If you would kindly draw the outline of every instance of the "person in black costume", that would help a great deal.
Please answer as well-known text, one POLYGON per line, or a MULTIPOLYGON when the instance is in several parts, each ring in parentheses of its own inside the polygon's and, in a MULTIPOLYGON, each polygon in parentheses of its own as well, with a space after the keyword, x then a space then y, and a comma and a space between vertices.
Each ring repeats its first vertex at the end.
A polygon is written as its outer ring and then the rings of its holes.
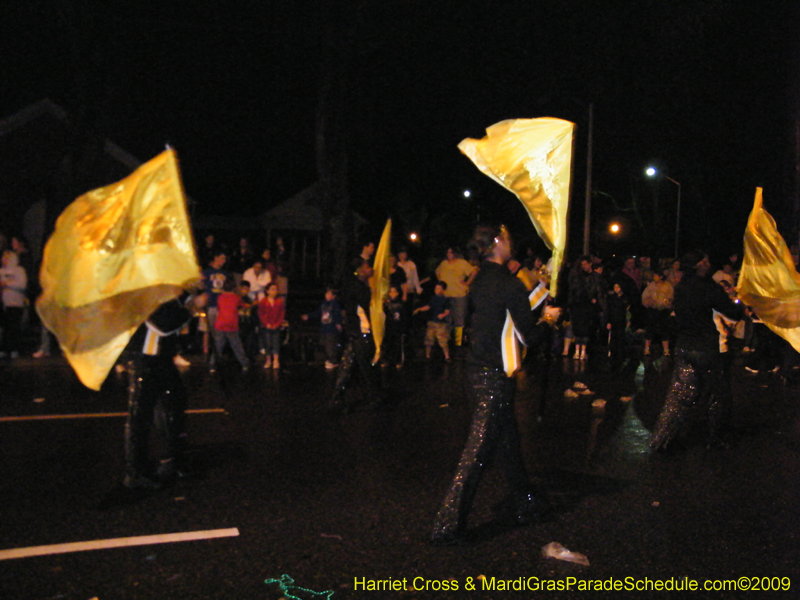
POLYGON ((343 354, 338 366, 334 391, 329 406, 330 411, 337 412, 346 408, 344 394, 353 374, 353 370, 356 365, 366 383, 368 393, 379 404, 382 400, 381 391, 373 372, 372 362, 375 352, 375 346, 370 323, 371 290, 368 282, 373 273, 373 269, 364 258, 358 257, 351 263, 354 271, 343 286, 341 292, 342 305, 345 315, 345 330, 346 340, 343 354))
POLYGON ((159 306, 137 330, 127 345, 122 357, 129 378, 128 393, 128 412, 125 428, 125 461, 126 469, 123 486, 133 489, 154 489, 160 487, 161 483, 186 474, 185 457, 186 436, 185 423, 185 410, 187 406, 187 393, 179 372, 173 360, 178 348, 178 339, 181 328, 188 322, 192 315, 185 303, 190 303, 201 309, 205 300, 205 293, 192 298, 185 294, 180 298, 166 302, 159 306), (158 479, 151 478, 148 447, 149 436, 156 408, 159 404, 164 416, 163 429, 166 440, 167 454, 160 462, 157 472, 158 479))
POLYGON ((526 345, 540 344, 545 339, 548 328, 557 320, 561 309, 546 306, 541 320, 532 312, 528 294, 522 282, 512 275, 506 264, 511 256, 511 240, 505 228, 478 226, 472 242, 484 261, 470 288, 469 297, 472 314, 472 334, 465 368, 467 385, 474 407, 471 429, 453 480, 436 517, 431 540, 434 545, 458 544, 463 538, 473 499, 485 467, 497 455, 498 463, 504 469, 511 492, 508 505, 515 523, 520 525, 537 523, 550 507, 543 493, 532 488, 522 457, 519 436, 514 412, 515 379, 507 374, 512 368, 503 349, 504 331, 509 316, 526 345))
POLYGON ((690 253, 680 261, 688 270, 675 288, 673 305, 677 333, 674 370, 666 401, 659 416, 650 441, 650 447, 654 450, 664 450, 680 431, 682 425, 696 408, 707 409, 710 433, 709 445, 716 445, 731 417, 731 395, 729 391, 729 382, 725 379, 724 365, 719 346, 719 334, 714 321, 714 310, 733 320, 741 319, 744 311, 742 305, 733 302, 722 287, 709 277, 710 263, 707 255, 703 253, 690 253))

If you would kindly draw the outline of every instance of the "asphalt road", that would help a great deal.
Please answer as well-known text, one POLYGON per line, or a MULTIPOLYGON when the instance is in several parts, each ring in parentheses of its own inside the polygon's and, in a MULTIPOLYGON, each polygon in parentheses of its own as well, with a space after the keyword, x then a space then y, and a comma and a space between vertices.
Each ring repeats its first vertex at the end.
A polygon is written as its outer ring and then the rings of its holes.
MULTIPOLYGON (((192 402, 188 423, 195 477, 159 491, 133 493, 122 487, 125 383, 113 374, 98 394, 82 387, 61 357, 0 364, 0 598, 76 600, 218 598, 242 599, 313 598, 667 598, 684 594, 656 590, 657 586, 747 585, 789 588, 766 597, 800 597, 800 518, 800 385, 734 368, 735 430, 730 448, 706 450, 704 423, 698 422, 669 454, 650 455, 646 443, 665 395, 671 366, 668 359, 612 365, 604 359, 529 361, 527 374, 520 377, 517 410, 528 469, 548 489, 556 508, 546 523, 513 529, 494 517, 493 507, 505 496, 504 480, 490 468, 478 492, 466 546, 440 548, 426 544, 432 521, 455 468, 471 417, 463 392, 462 361, 411 360, 403 370, 382 372, 393 405, 388 409, 372 410, 357 385, 348 396, 357 405, 351 414, 334 417, 324 411, 334 376, 320 365, 286 360, 280 373, 256 368, 242 375, 232 360, 211 376, 198 356, 184 373, 192 402), (554 541, 587 558, 589 566, 542 556, 542 547, 554 541), (72 551, 76 547, 40 548, 100 540, 101 548, 72 551), (570 398, 563 393, 583 382, 592 393, 570 398), (282 589, 275 581, 287 574, 298 587, 282 589), (589 586, 615 586, 623 591, 580 589, 589 586), (607 401, 603 410, 591 406, 598 398, 607 401), (20 557, 30 548, 41 555, 20 557)), ((686 597, 740 598, 744 591, 700 592, 686 597)))

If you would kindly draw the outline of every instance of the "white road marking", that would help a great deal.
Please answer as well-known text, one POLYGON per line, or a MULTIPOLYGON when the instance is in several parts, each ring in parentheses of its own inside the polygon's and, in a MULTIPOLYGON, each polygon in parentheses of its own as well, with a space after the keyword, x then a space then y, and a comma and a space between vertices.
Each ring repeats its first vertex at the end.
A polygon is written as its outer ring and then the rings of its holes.
POLYGON ((221 529, 189 532, 120 538, 30 547, 4 550, 0 550, 0 560, 4 560, 37 556, 43 556, 92 550, 149 545, 200 540, 227 537, 235 537, 239 535, 238 527, 237 528, 221 529))
MULTIPOLYGON (((69 419, 109 418, 114 418, 127 417, 128 412, 121 412, 117 413, 97 413, 75 414, 34 415, 22 416, 10 416, 0 417, 0 422, 31 421, 69 419)), ((227 411, 222 408, 213 408, 209 409, 192 409, 185 411, 188 414, 201 414, 226 413, 227 411)))

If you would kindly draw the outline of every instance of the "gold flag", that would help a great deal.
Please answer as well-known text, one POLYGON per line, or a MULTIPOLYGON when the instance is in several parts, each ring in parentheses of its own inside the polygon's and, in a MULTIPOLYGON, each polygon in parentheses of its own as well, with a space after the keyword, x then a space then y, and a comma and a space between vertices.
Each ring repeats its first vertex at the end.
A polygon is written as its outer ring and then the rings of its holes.
POLYGON ((744 255, 737 288, 738 297, 746 304, 752 307, 758 316, 769 328, 789 342, 800 353, 800 274, 796 271, 790 251, 777 229, 774 219, 762 206, 762 189, 757 187, 753 209, 749 217, 744 237, 744 255))
POLYGON ((376 348, 373 364, 377 363, 380 357, 380 352, 385 329, 385 314, 383 308, 383 303, 389 287, 389 262, 391 239, 391 230, 392 222, 390 218, 386 224, 376 251, 373 266, 374 273, 370 281, 371 292, 370 315, 371 330, 376 348))
POLYGON ((569 200, 574 123, 554 118, 503 120, 487 128, 487 136, 480 140, 468 138, 462 141, 458 147, 482 172, 516 195, 523 204, 539 235, 553 254, 553 270, 550 288, 554 297, 557 290, 557 279, 567 239, 567 212, 569 200))
POLYGON ((84 194, 67 207, 57 220, 55 230, 45 246, 40 275, 42 292, 36 303, 37 311, 44 325, 55 334, 64 353, 81 381, 89 388, 98 390, 134 332, 160 304, 178 296, 182 290, 200 277, 175 151, 168 149, 119 182, 84 194))

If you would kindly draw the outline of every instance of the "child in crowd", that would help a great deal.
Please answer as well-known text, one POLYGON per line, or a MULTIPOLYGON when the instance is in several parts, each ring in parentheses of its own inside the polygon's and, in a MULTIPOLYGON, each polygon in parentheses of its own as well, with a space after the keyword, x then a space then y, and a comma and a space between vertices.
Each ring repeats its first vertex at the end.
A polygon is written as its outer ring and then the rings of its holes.
POLYGON ((407 329, 407 313, 406 304, 403 300, 403 291, 401 285, 394 284, 389 286, 388 294, 384 302, 385 328, 382 350, 384 364, 394 364, 398 370, 402 368, 404 360, 404 342, 407 329))
POLYGON ((279 296, 279 290, 276 282, 270 282, 265 289, 266 295, 258 304, 258 312, 261 330, 262 343, 266 351, 267 357, 264 365, 264 369, 280 369, 279 359, 281 340, 281 330, 285 325, 285 300, 279 296))
POLYGON ((325 353, 325 368, 329 370, 337 367, 343 318, 342 308, 338 301, 334 287, 327 287, 325 293, 324 300, 314 312, 302 315, 301 319, 305 321, 311 318, 320 320, 320 341, 325 353))
POLYGON ((247 280, 243 279, 239 286, 239 293, 242 299, 242 304, 239 309, 239 317, 240 333, 247 356, 250 357, 258 353, 258 320, 253 318, 253 308, 255 304, 252 298, 252 284, 247 280))
POLYGON ((226 346, 230 346, 243 371, 247 371, 249 367, 249 360, 246 355, 239 332, 239 311, 243 304, 242 297, 236 290, 236 283, 234 278, 227 278, 223 284, 222 291, 217 298, 218 315, 214 323, 213 337, 216 351, 211 356, 209 366, 211 372, 215 372, 217 360, 221 359, 226 346))
POLYGON ((437 342, 442 349, 444 354, 445 360, 449 362, 449 346, 450 328, 448 318, 450 314, 450 299, 444 295, 447 285, 444 281, 440 281, 435 284, 434 294, 427 305, 416 308, 413 314, 425 311, 429 312, 425 341, 425 348, 426 358, 430 358, 433 345, 437 342))
POLYGON ((628 321, 629 301, 623 292, 622 288, 619 283, 614 283, 613 288, 609 293, 606 304, 606 311, 605 315, 606 325, 608 332, 608 356, 615 358, 622 358, 625 348, 625 338, 628 321))

